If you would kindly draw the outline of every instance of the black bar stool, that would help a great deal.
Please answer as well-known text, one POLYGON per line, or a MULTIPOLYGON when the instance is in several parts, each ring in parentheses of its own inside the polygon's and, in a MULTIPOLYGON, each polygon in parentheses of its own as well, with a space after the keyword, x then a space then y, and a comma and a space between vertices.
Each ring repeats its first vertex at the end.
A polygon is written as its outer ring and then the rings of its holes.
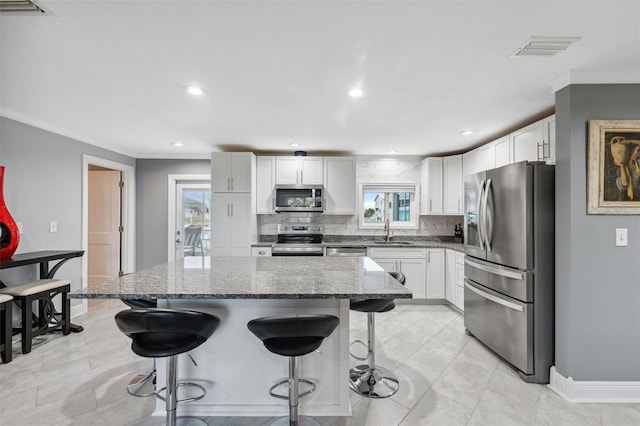
POLYGON ((339 323, 339 319, 331 315, 301 315, 299 316, 279 316, 265 317, 252 320, 247 325, 250 331, 262 340, 265 347, 271 352, 283 356, 289 357, 289 377, 275 384, 270 390, 270 395, 279 398, 289 400, 289 416, 278 419, 273 425, 320 425, 315 419, 306 416, 298 417, 298 399, 308 395, 315 391, 316 387, 312 381, 298 378, 297 357, 307 354, 319 348, 325 338, 332 333, 339 323), (275 388, 288 383, 288 396, 274 393, 275 388), (299 381, 311 385, 311 389, 299 394, 299 381))
MULTIPOLYGON (((367 346, 367 358, 362 358, 351 355, 360 360, 367 360, 367 364, 356 366, 349 370, 349 383, 352 390, 363 396, 373 398, 386 398, 396 393, 399 387, 399 382, 396 376, 389 370, 375 364, 375 320, 374 313, 378 313, 387 312, 395 308, 395 303, 393 299, 352 299, 350 302, 350 309, 356 311, 368 313, 368 341, 366 345, 362 341, 358 340, 352 343, 359 343, 367 346)), ((403 285, 405 284, 406 278, 401 272, 390 272, 388 273, 403 285)))
MULTIPOLYGON (((214 333, 220 322, 219 318, 213 315, 201 312, 167 309, 133 309, 119 312, 115 317, 116 324, 123 333, 132 339, 131 349, 138 355, 151 358, 167 357, 166 397, 157 396, 166 401, 166 418, 168 426, 175 426, 177 421, 176 408, 178 402, 191 402, 204 396, 177 401, 177 355, 187 352, 201 345, 214 333)), ((196 421, 190 417, 189 421, 196 421)))
MULTIPOLYGON (((156 362, 154 357, 153 362, 153 369, 139 373, 128 382, 127 389, 128 393, 134 396, 141 397, 146 397, 155 396, 155 391, 145 392, 145 389, 149 383, 155 384, 156 380, 156 362)), ((122 302, 133 309, 142 309, 157 308, 157 300, 153 299, 143 299, 121 299, 122 302)))

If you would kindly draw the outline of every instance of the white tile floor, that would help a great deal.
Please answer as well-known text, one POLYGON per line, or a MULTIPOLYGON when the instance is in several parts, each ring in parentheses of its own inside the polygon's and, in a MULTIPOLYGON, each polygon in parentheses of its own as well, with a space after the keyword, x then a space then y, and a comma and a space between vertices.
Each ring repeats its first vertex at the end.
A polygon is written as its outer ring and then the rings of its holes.
MULTIPOLYGON (((640 404, 571 404, 543 386, 523 383, 512 369, 474 340, 465 335, 462 316, 445 306, 425 305, 398 305, 395 310, 377 316, 377 356, 379 364, 394 370, 401 380, 400 391, 391 398, 375 400, 352 395, 353 417, 318 418, 323 425, 411 426, 428 425, 573 425, 640 426, 640 404)), ((53 335, 27 355, 21 355, 18 343, 14 348, 14 360, 8 364, 0 364, 0 425, 161 425, 165 419, 150 416, 154 406, 153 398, 137 398, 128 395, 125 389, 127 382, 138 371, 151 366, 149 361, 131 353, 129 340, 117 330, 112 315, 126 307, 120 301, 104 301, 93 306, 88 314, 73 320, 85 326, 84 332, 67 336, 53 335)), ((211 418, 205 419, 209 425, 267 425, 272 418, 211 418)), ((354 311, 351 316, 352 338, 366 338, 366 315, 354 311)))

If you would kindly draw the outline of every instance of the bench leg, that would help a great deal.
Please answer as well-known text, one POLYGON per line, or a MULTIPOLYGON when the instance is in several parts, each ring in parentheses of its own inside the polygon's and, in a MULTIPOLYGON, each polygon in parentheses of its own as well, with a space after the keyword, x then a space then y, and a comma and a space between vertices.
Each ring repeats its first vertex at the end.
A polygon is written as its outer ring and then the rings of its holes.
POLYGON ((22 300, 21 310, 22 330, 21 336, 22 342, 22 353, 25 354, 30 353, 32 346, 33 331, 32 314, 32 299, 29 297, 27 297, 22 300))
POLYGON ((63 330, 63 335, 67 335, 70 334, 71 321, 70 320, 70 300, 68 297, 68 293, 71 288, 67 288, 61 292, 62 302, 62 308, 63 330))
POLYGON ((1 313, 0 320, 0 326, 1 344, 3 345, 3 349, 0 354, 3 363, 9 363, 12 359, 12 302, 7 302, 5 306, 1 313))

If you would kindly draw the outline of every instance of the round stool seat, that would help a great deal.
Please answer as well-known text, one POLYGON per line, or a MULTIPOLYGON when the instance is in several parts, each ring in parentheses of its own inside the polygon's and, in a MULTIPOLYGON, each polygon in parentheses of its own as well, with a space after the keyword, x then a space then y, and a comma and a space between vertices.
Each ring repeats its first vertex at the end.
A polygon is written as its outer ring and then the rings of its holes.
POLYGON ((201 345, 215 332, 221 320, 213 315, 201 312, 166 309, 133 309, 119 312, 115 317, 118 328, 126 335, 132 339, 132 350, 140 356, 154 358, 171 356, 187 352, 201 345))
POLYGON ((298 316, 278 316, 258 318, 250 321, 247 325, 250 331, 263 341, 264 346, 273 353, 284 356, 294 357, 307 354, 319 348, 325 338, 331 334, 339 323, 339 319, 331 315, 302 315, 298 316))
MULTIPOLYGON (((372 312, 381 313, 389 311, 395 308, 395 302, 391 299, 350 299, 350 309, 359 312, 372 312)), ((405 285, 406 279, 405 275, 401 272, 389 272, 388 274, 398 281, 403 285, 405 285)))
POLYGON ((157 308, 157 299, 121 299, 123 303, 134 309, 142 309, 157 308))

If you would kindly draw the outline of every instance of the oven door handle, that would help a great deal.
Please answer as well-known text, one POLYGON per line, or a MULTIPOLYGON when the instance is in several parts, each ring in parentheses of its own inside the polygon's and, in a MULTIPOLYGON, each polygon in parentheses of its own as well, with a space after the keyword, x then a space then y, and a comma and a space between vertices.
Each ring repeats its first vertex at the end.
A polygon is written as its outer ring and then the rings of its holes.
POLYGON ((491 294, 481 290, 470 284, 466 278, 464 284, 466 288, 475 293, 479 296, 483 298, 491 301, 513 310, 521 312, 525 311, 523 307, 514 303, 510 302, 495 296, 491 294))

